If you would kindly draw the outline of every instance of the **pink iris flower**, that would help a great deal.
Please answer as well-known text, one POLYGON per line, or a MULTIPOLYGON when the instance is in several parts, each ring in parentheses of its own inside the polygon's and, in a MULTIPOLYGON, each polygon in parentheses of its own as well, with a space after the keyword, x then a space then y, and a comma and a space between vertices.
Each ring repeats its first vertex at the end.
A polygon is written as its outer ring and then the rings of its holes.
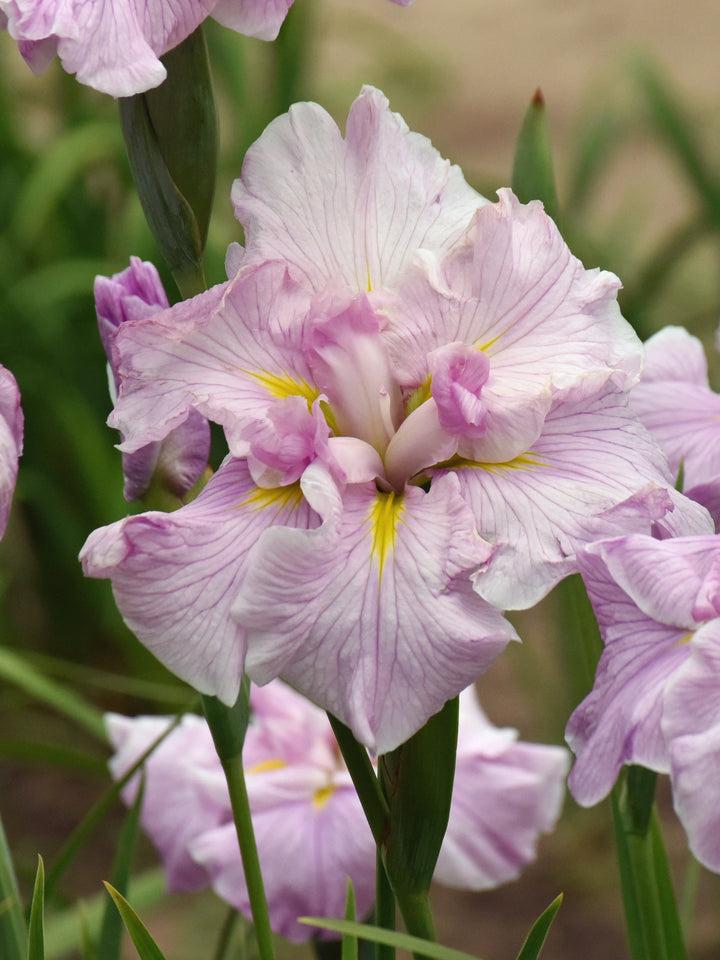
MULTIPOLYGON (((375 845, 364 815, 324 713, 279 681, 251 691, 252 718, 243 755, 250 805, 273 930, 298 943, 319 932, 296 921, 302 915, 343 917, 347 876, 353 881, 358 915, 364 918, 371 911, 375 889, 375 845)), ((442 883, 465 889, 485 889, 513 879, 535 856, 539 836, 553 829, 562 807, 568 758, 563 748, 517 742, 515 730, 493 728, 482 712, 471 689, 462 694, 457 771, 449 824, 435 876, 442 883)), ((170 890, 190 890, 208 886, 248 917, 250 906, 224 777, 206 724, 201 718, 189 715, 154 751, 145 765, 145 793, 140 820, 161 854, 170 890)), ((167 728, 169 718, 106 716, 106 724, 116 752, 110 762, 113 775, 118 779, 167 728)), ((137 777, 124 789, 124 799, 130 804, 137 789, 137 777)))
MULTIPOLYGON (((147 491, 153 478, 174 495, 180 498, 187 494, 206 469, 210 445, 210 431, 208 421, 195 411, 191 411, 187 419, 162 440, 150 444, 130 454, 123 454, 124 496, 129 501, 140 499, 147 491)), ((113 365, 112 343, 122 323, 141 319, 170 306, 156 267, 133 256, 126 270, 111 277, 97 277, 95 283, 95 301, 100 335, 108 359, 110 392, 114 403, 120 384, 120 379, 113 365)))
POLYGON ((6 368, 0 365, 0 539, 4 533, 7 522, 18 471, 18 459, 22 451, 23 433, 23 418, 18 387, 14 377, 6 368))
MULTIPOLYGON (((159 58, 184 40, 209 16, 240 34, 265 40, 274 40, 294 0, 142 0, 0 0, 0 29, 6 27, 18 44, 20 53, 35 73, 41 73, 57 54, 65 70, 76 75, 79 81, 114 97, 127 97, 158 86, 165 79, 166 71, 159 58)), ((405 7, 414 0, 394 0, 405 7)))
POLYGON ((565 735, 577 758, 568 782, 574 797, 584 806, 596 803, 609 792, 623 764, 637 764, 670 776, 675 807, 696 857, 712 870, 720 871, 720 616, 720 541, 716 535, 662 540, 636 535, 600 541, 587 547, 580 555, 581 569, 605 644, 592 691, 571 716, 565 735))
POLYGON ((667 456, 671 471, 677 476, 682 465, 684 493, 708 508, 716 524, 720 523, 720 396, 709 387, 707 363, 702 342, 680 327, 668 326, 653 336, 646 343, 646 362, 641 381, 632 391, 631 402, 643 423, 667 456))
MULTIPOLYGON (((617 309, 617 277, 579 264, 538 202, 524 206, 506 189, 494 205, 478 195, 423 137, 410 132, 378 91, 366 87, 350 109, 345 137, 317 104, 299 104, 273 123, 248 154, 232 197, 248 243, 228 254, 229 281, 166 311, 121 326, 112 344, 122 388, 110 422, 121 430, 127 454, 162 439, 195 411, 223 426, 231 453, 197 500, 175 513, 134 516, 92 533, 81 554, 88 575, 111 578, 116 600, 130 628, 167 666, 200 690, 234 702, 243 670, 260 685, 279 675, 338 717, 374 752, 393 749, 485 670, 515 633, 496 608, 529 607, 576 567, 575 544, 629 529, 647 531, 676 505, 664 457, 627 406, 627 392, 639 376, 643 349, 617 309)), ((671 532, 704 532, 710 518, 678 499, 671 532)))

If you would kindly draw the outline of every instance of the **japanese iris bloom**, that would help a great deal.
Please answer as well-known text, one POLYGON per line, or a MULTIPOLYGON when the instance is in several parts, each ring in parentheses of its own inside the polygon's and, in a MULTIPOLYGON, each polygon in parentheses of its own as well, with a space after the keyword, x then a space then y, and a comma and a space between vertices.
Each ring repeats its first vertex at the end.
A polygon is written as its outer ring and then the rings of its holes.
MULTIPOLYGON (((143 92, 159 85, 165 79, 166 71, 159 58, 184 40, 209 16, 240 34, 265 40, 274 40, 294 0, 139 0, 0 0, 0 28, 6 27, 18 44, 20 52, 35 73, 40 73, 57 54, 66 71, 77 75, 78 81, 115 97, 124 97, 143 92)), ((394 0, 401 5, 407 5, 414 0, 394 0)))
MULTIPOLYGON (((160 441, 149 444, 131 454, 123 454, 124 496, 129 501, 140 499, 147 491, 153 478, 178 498, 189 492, 206 468, 210 445, 210 430, 207 420, 193 410, 186 420, 160 441)), ((119 376, 113 366, 112 344, 121 323, 141 319, 169 306, 166 294, 156 268, 150 263, 131 257, 130 266, 112 277, 96 277, 94 295, 100 335, 107 356, 110 391, 114 402, 120 383, 119 376)))
POLYGON ((646 343, 646 362, 641 381, 632 391, 630 402, 646 427, 667 456, 671 471, 677 476, 682 465, 683 490, 687 496, 705 505, 713 516, 716 524, 720 521, 720 396, 709 387, 707 363, 702 342, 681 327, 669 326, 652 336, 646 343))
MULTIPOLYGON (((324 713, 279 681, 251 690, 252 715, 243 756, 250 806, 273 930, 299 943, 318 931, 296 922, 300 915, 344 916, 347 876, 353 881, 358 915, 369 913, 375 894, 375 844, 324 713)), ((554 828, 562 804, 568 757, 563 748, 517 742, 515 731, 494 728, 483 714, 471 689, 461 695, 458 761, 450 819, 435 876, 440 882, 467 889, 485 889, 514 878, 534 856, 539 836, 554 828)), ((188 714, 146 760, 142 824, 160 852, 170 890, 198 889, 207 885, 247 916, 251 911, 224 777, 205 720, 188 714)), ((113 775, 120 778, 168 727, 169 718, 106 716, 106 724, 116 752, 110 762, 113 775)), ((139 785, 137 776, 124 788, 123 797, 130 804, 139 785)))
POLYGON ((82 552, 86 573, 111 579, 121 614, 140 639, 169 667, 202 691, 233 702, 243 669, 259 684, 279 675, 348 724, 372 751, 392 750, 482 672, 515 633, 494 607, 529 606, 575 567, 573 542, 616 531, 615 508, 630 501, 624 520, 645 529, 671 507, 665 459, 627 408, 627 389, 638 377, 643 349, 617 309, 615 276, 581 267, 538 202, 525 206, 506 190, 495 205, 478 196, 424 138, 410 132, 379 92, 366 87, 350 111, 345 140, 321 107, 301 103, 273 123, 247 157, 233 200, 246 228, 247 248, 230 252, 231 280, 171 309, 122 326, 113 342, 122 387, 110 422, 121 430, 126 453, 161 440, 194 410, 223 426, 231 453, 198 499, 175 514, 132 517, 93 533, 82 552))
POLYGON ((565 735, 577 758, 568 781, 573 796, 583 805, 594 804, 609 792, 623 764, 637 764, 670 776, 675 807, 696 857, 712 870, 720 871, 720 596, 720 540, 716 535, 662 540, 636 535, 605 540, 589 546, 580 554, 581 569, 605 642, 592 691, 571 716, 565 735))
POLYGON ((5 531, 18 471, 18 459, 22 451, 23 431, 23 418, 18 387, 14 377, 6 368, 0 365, 0 539, 5 531))

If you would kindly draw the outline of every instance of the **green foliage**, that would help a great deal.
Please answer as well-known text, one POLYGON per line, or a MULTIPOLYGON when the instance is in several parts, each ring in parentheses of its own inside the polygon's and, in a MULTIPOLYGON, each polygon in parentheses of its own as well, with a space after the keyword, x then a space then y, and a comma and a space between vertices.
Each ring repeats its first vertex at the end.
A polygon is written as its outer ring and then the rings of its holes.
POLYGON ((562 903, 563 897, 561 893, 543 912, 534 923, 518 955, 516 960, 537 960, 547 937, 550 928, 562 903))
POLYGON ((31 906, 28 934, 28 949, 27 960, 45 960, 44 927, 44 868, 42 858, 39 858, 31 906))
POLYGON ((112 898, 118 910, 134 944, 141 960, 165 960, 164 956, 147 929, 126 899, 108 883, 105 883, 105 887, 112 898))
POLYGON ((546 106, 539 88, 527 108, 516 143, 511 182, 512 189, 523 203, 537 199, 543 202, 546 213, 557 222, 559 218, 559 208, 556 191, 546 106))
POLYGON ((0 955, 5 960, 26 960, 28 936, 12 860, 3 828, 0 820, 0 955))

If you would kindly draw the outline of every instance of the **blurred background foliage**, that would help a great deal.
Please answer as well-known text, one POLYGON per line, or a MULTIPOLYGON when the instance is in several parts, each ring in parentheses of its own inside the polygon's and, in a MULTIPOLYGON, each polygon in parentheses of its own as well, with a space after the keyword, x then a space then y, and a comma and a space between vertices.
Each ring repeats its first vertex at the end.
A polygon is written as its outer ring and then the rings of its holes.
MULTIPOLYGON (((93 277, 123 270, 131 253, 154 262, 162 272, 171 302, 178 297, 144 221, 127 163, 114 101, 78 84, 55 64, 40 79, 31 76, 6 33, 0 37, 0 361, 14 372, 20 384, 26 421, 25 448, 10 525, 0 549, 0 796, 24 889, 34 876, 36 852, 45 845, 55 852, 95 798, 108 787, 103 773, 106 751, 97 722, 102 710, 169 712, 190 702, 190 693, 147 654, 119 620, 107 582, 84 580, 76 557, 89 531, 136 508, 124 502, 116 435, 104 425, 110 409, 105 361, 97 334, 92 295, 93 277)), ((718 369, 712 342, 720 311, 720 97, 710 121, 679 93, 674 79, 651 57, 620 58, 601 97, 591 90, 555 152, 564 233, 574 251, 587 266, 601 265, 622 277, 622 310, 643 338, 667 323, 683 324, 706 340, 712 369, 718 369), (654 204, 633 188, 647 173, 655 193, 654 204)), ((229 202, 230 185, 240 171, 245 150, 271 119, 298 99, 317 99, 342 123, 362 78, 382 87, 412 128, 432 136, 441 152, 455 161, 468 156, 466 114, 452 108, 455 90, 435 53, 401 30, 395 8, 382 29, 354 5, 336 22, 326 6, 298 0, 275 45, 251 41, 207 23, 221 131, 220 169, 207 253, 207 281, 221 282, 226 245, 243 238, 229 202), (362 57, 345 56, 353 44, 374 48, 371 75, 362 57), (322 50, 326 32, 334 35, 334 55, 322 50)), ((499 664, 485 701, 494 721, 516 724, 527 739, 560 741, 565 720, 576 699, 564 673, 560 627, 550 598, 539 614, 518 618, 527 643, 499 664)), ((608 837, 592 813, 581 828, 574 810, 543 875, 529 871, 527 924, 563 885, 585 892, 587 918, 614 880, 614 864, 601 858, 592 878, 574 853, 580 828, 586 845, 601 855, 608 837)), ((488 162, 476 151, 464 165, 467 178, 487 196, 510 180, 511 142, 534 90, 515 86, 503 156, 497 149, 497 113, 488 112, 488 162)), ((60 888, 59 900, 100 889, 95 859, 109 863, 112 841, 103 834, 80 859, 79 878, 60 888)), ((573 956, 584 914, 566 901, 558 926, 555 956, 573 956)), ((441 894, 449 943, 458 927, 454 914, 481 910, 473 899, 441 894)), ((614 927, 595 952, 585 929, 583 957, 620 955, 623 934, 614 927)), ((483 103, 492 101, 492 90, 477 90, 474 134, 483 139, 483 103)), ((706 943, 702 919, 695 927, 695 956, 717 956, 706 943)), ((705 879, 705 897, 717 907, 718 885, 705 879)), ((192 933, 180 957, 201 956, 192 933)), ((469 947, 493 954, 485 939, 469 947)), ((207 900, 205 909, 219 917, 223 910, 207 900)), ((554 100, 546 97, 551 130, 554 100)), ((706 941, 717 944, 717 924, 706 941)))

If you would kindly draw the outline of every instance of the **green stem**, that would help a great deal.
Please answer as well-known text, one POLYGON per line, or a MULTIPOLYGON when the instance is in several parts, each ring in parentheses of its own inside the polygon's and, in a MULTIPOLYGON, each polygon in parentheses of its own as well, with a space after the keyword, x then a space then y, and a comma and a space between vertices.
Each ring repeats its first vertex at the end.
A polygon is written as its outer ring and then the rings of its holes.
MULTIPOLYGON (((375 925, 390 930, 395 930, 396 903, 394 895, 383 864, 380 848, 378 848, 376 862, 376 890, 375 913, 375 925)), ((374 947, 374 954, 375 960, 395 960, 395 949, 388 945, 375 942, 374 947)))
MULTIPOLYGON (((427 893, 417 893, 415 894, 397 895, 398 905, 408 933, 429 942, 436 942, 437 938, 429 900, 427 893)), ((414 954, 418 960, 421 955, 414 954)))
POLYGON ((366 750, 355 738, 349 728, 328 712, 328 717, 340 750, 354 784, 377 846, 384 842, 388 819, 388 806, 382 791, 376 774, 366 750))
POLYGON ((632 960, 685 960, 686 955, 666 858, 657 818, 652 808, 656 774, 638 767, 631 767, 622 777, 612 794, 613 815, 628 939, 632 960))
POLYGON ((250 810, 242 758, 242 751, 249 714, 249 683, 244 679, 237 703, 230 709, 214 697, 203 696, 203 707, 227 782, 251 909, 260 960, 274 960, 273 938, 250 810))

